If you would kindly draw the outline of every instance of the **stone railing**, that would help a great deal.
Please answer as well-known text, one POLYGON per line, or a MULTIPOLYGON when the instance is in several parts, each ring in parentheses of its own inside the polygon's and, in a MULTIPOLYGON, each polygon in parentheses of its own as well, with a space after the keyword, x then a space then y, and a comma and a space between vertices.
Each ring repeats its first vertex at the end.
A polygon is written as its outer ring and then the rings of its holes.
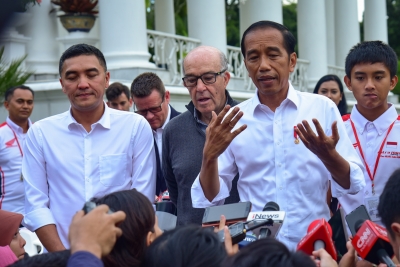
POLYGON ((328 74, 333 74, 337 75, 340 79, 342 82, 345 75, 345 68, 337 66, 329 65, 328 66, 328 74))
POLYGON ((152 55, 151 59, 159 68, 163 68, 170 72, 170 81, 165 83, 172 85, 181 85, 181 77, 183 77, 183 67, 182 65, 183 59, 189 51, 201 44, 201 41, 197 39, 185 37, 151 30, 147 30, 147 38, 149 49, 149 51, 152 55))
POLYGON ((290 74, 290 78, 289 78, 293 86, 298 90, 307 92, 308 90, 308 74, 307 72, 309 64, 309 61, 300 59, 297 59, 297 62, 294 71, 290 74))

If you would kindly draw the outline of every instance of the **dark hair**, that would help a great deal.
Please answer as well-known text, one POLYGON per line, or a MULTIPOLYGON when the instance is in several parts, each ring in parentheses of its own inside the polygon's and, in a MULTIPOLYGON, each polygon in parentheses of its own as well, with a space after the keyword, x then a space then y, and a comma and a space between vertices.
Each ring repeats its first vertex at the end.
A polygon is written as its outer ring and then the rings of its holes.
POLYGON ((391 228, 391 224, 395 222, 400 223, 400 208, 399 210, 400 204, 400 169, 397 169, 389 178, 379 199, 378 212, 381 219, 387 230, 392 237, 394 234, 391 228))
POLYGON ((31 92, 33 97, 34 97, 34 92, 30 87, 23 85, 20 85, 16 86, 9 88, 5 91, 4 98, 5 96, 5 101, 9 101, 13 95, 15 90, 17 89, 28 90, 31 92))
POLYGON ((117 211, 121 210, 126 213, 126 219, 119 225, 123 232, 122 236, 118 238, 114 247, 110 254, 104 257, 103 258, 104 266, 140 266, 144 253, 147 247, 146 240, 147 240, 147 236, 150 231, 154 232, 155 216, 155 212, 153 207, 149 200, 142 194, 135 189, 131 189, 112 193, 94 201, 97 205, 102 204, 108 205, 111 210, 117 211))
POLYGON ((161 266, 166 267, 201 267, 205 266, 210 267, 219 267, 226 257, 226 252, 223 245, 213 231, 196 225, 187 225, 164 233, 159 237, 149 246, 144 258, 142 266, 149 267, 157 267, 161 266))
POLYGON ((259 29, 264 29, 271 28, 276 29, 281 32, 281 33, 283 37, 283 44, 289 56, 293 53, 295 48, 296 40, 292 33, 283 25, 272 21, 262 20, 264 21, 259 21, 254 23, 247 28, 244 32, 242 36, 241 43, 241 51, 244 58, 246 58, 245 42, 245 38, 249 33, 259 29))
POLYGON ((382 63, 389 69, 391 78, 395 76, 397 72, 397 56, 394 50, 390 46, 386 44, 381 41, 367 41, 359 43, 351 48, 346 58, 345 63, 345 71, 348 78, 351 79, 351 71, 354 66, 358 64, 367 63, 373 64, 376 63, 382 63))
POLYGON ((236 254, 232 257, 226 260, 226 262, 221 266, 226 267, 261 267, 265 266, 284 267, 315 267, 314 261, 307 255, 300 251, 292 252, 282 243, 272 238, 264 238, 251 243, 243 248, 236 254))
POLYGON ((313 92, 314 94, 318 94, 318 91, 321 86, 322 83, 329 81, 335 81, 338 85, 342 98, 338 105, 337 106, 339 110, 339 111, 342 116, 348 113, 347 110, 348 107, 344 92, 343 85, 338 76, 333 74, 329 74, 324 76, 317 82, 313 92))
POLYGON ((100 64, 104 69, 104 71, 107 71, 107 68, 106 61, 103 54, 100 50, 93 46, 86 44, 81 43, 83 44, 77 44, 70 47, 63 53, 59 61, 59 73, 61 77, 62 68, 64 63, 67 59, 83 55, 88 55, 88 56, 92 55, 96 56, 100 64))
POLYGON ((39 267, 46 266, 53 267, 51 266, 58 267, 62 267, 67 266, 68 261, 71 254, 70 250, 65 250, 63 251, 52 252, 36 255, 31 257, 27 256, 11 265, 8 266, 11 267, 27 267, 25 266, 34 267, 39 267))
POLYGON ((115 99, 124 93, 128 99, 129 101, 130 95, 129 88, 126 86, 118 82, 113 82, 115 83, 110 84, 105 93, 106 93, 106 97, 108 101, 111 101, 115 99))
POLYGON ((131 94, 133 99, 133 96, 140 98, 149 96, 151 94, 153 90, 157 90, 159 93, 162 99, 164 99, 165 92, 165 88, 163 83, 161 79, 154 73, 150 72, 145 72, 136 77, 133 81, 131 85, 131 94))

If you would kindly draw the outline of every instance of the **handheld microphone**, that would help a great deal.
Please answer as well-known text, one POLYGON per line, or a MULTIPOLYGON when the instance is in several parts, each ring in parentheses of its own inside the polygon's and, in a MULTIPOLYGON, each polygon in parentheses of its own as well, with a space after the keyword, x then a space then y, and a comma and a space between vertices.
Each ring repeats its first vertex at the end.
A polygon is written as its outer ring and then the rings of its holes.
POLYGON ((395 265, 391 259, 393 255, 393 249, 390 243, 388 238, 386 229, 376 224, 369 220, 360 220, 355 223, 355 228, 357 232, 352 241, 354 247, 360 257, 374 264, 384 263, 389 267, 395 267, 395 265))
POLYGON ((337 258, 337 253, 334 244, 332 240, 332 230, 330 226, 325 219, 320 219, 312 222, 309 226, 306 235, 302 238, 298 244, 297 249, 304 252, 309 255, 312 255, 312 252, 321 249, 319 248, 324 248, 331 256, 335 261, 337 258))
POLYGON ((276 203, 271 201, 271 202, 266 203, 266 204, 261 212, 250 212, 247 218, 247 221, 255 220, 260 221, 268 219, 272 219, 274 223, 272 224, 274 225, 267 227, 269 228, 260 228, 253 230, 253 232, 258 238, 259 239, 268 237, 266 236, 271 236, 275 237, 279 231, 284 220, 285 216, 285 212, 283 211, 279 211, 279 205, 276 203))

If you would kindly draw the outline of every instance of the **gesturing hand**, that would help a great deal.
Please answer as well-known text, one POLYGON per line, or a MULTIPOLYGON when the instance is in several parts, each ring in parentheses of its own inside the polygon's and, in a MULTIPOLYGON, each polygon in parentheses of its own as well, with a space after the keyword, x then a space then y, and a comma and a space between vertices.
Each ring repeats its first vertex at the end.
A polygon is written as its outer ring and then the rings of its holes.
POLYGON ((217 117, 216 113, 213 110, 212 114, 212 118, 210 123, 207 128, 206 133, 206 140, 204 148, 204 155, 209 159, 215 159, 224 152, 234 138, 244 130, 247 128, 247 125, 243 125, 233 131, 232 130, 243 115, 243 114, 238 107, 233 108, 233 109, 225 118, 225 116, 231 108, 227 104, 217 117))
POLYGON ((312 119, 314 124, 318 135, 316 135, 306 120, 303 120, 302 123, 297 124, 297 129, 294 129, 303 143, 308 149, 316 155, 322 160, 329 159, 332 151, 335 151, 335 148, 339 140, 339 135, 336 120, 332 125, 332 136, 327 136, 324 132, 320 124, 317 119, 312 119))

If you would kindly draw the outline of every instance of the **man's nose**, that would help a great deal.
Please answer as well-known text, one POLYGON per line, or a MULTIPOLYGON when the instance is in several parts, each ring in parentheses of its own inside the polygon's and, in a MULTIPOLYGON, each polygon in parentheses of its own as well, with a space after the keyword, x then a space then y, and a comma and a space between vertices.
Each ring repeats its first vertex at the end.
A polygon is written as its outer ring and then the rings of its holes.
POLYGON ((204 91, 204 89, 205 91, 207 87, 206 86, 203 82, 201 78, 199 77, 197 81, 196 90, 200 92, 204 91))

